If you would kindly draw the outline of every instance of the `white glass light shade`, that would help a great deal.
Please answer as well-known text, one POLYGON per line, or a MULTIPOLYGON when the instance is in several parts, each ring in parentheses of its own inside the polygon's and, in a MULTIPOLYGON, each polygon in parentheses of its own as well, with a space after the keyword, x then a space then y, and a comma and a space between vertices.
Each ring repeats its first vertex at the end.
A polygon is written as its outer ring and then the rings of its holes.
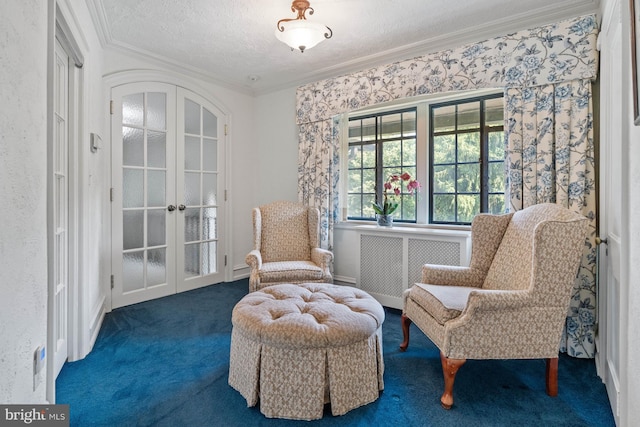
POLYGON ((288 22, 284 22, 280 24, 284 31, 276 29, 275 34, 278 39, 288 45, 293 49, 298 49, 302 52, 305 50, 313 47, 322 41, 331 36, 331 30, 327 27, 321 24, 312 22, 305 20, 293 20, 288 22))

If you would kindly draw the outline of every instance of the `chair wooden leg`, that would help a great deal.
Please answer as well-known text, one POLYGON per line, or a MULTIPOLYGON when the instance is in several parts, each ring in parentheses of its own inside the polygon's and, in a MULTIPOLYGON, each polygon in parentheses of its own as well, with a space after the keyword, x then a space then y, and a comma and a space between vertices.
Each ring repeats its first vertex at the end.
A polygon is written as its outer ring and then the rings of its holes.
POLYGON ((556 397, 558 393, 558 358, 546 358, 546 393, 552 397, 556 397))
POLYGON ((409 344, 409 332, 412 321, 403 313, 401 316, 401 320, 403 336, 403 341, 400 345, 400 350, 404 352, 407 348, 409 344))
POLYGON ((453 404, 453 387, 456 374, 458 370, 466 361, 466 359, 453 359, 447 358, 441 351, 440 355, 444 377, 445 389, 441 399, 441 404, 444 409, 450 409, 453 404))

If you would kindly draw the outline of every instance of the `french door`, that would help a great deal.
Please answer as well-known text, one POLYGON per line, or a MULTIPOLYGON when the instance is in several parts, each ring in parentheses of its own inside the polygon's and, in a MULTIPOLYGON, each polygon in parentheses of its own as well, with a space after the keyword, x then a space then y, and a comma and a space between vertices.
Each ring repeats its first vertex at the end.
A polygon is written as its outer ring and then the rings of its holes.
POLYGON ((112 308, 123 306, 224 281, 224 240, 223 235, 224 205, 224 143, 224 114, 204 98, 185 89, 170 84, 145 82, 118 86, 112 89, 113 114, 112 125, 112 308))

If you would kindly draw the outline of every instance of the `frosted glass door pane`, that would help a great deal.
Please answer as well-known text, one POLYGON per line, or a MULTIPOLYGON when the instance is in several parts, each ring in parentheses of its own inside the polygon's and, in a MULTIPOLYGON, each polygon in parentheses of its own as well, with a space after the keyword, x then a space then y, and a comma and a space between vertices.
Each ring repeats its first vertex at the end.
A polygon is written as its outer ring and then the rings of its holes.
POLYGON ((185 136, 185 170, 200 170, 200 137, 185 136))
POLYGON ((162 132, 148 131, 147 142, 148 158, 147 165, 148 167, 165 168, 166 164, 166 133, 162 132))
POLYGON ((157 207, 165 205, 166 183, 166 171, 150 170, 147 173, 148 179, 147 183, 148 187, 147 194, 149 207, 157 207))
POLYGON ((123 126, 123 166, 144 166, 144 135, 143 130, 123 126))
POLYGON ((144 244, 144 211, 142 210, 123 211, 123 250, 142 248, 144 244))
POLYGON ((206 172, 203 176, 203 194, 204 198, 203 205, 217 205, 217 174, 206 174, 206 172))
POLYGON ((147 213, 147 246, 158 246, 166 244, 166 212, 163 208, 162 210, 149 210, 147 213))
POLYGON ((128 292, 144 288, 144 254, 143 250, 138 252, 128 253, 123 254, 123 261, 122 259, 123 270, 122 274, 123 280, 123 291, 128 292))
POLYGON ((185 213, 185 241, 190 242, 199 240, 200 220, 200 208, 189 208, 184 211, 185 213))
POLYGON ((166 127, 166 94, 158 92, 149 92, 147 95, 147 127, 153 129, 164 130, 166 127))
POLYGON ((207 242, 202 244, 202 253, 201 274, 205 275, 217 272, 216 261, 216 242, 207 242))
POLYGON ((148 286, 152 286, 162 284, 166 282, 166 249, 164 248, 155 249, 149 250, 147 254, 147 282, 148 286))
POLYGON ((195 244, 191 244, 185 245, 184 273, 186 277, 192 277, 200 275, 200 243, 195 244))
POLYGON ((143 170, 139 169, 131 169, 125 168, 123 171, 123 208, 143 207, 144 200, 143 193, 143 170))
POLYGON ((143 116, 144 97, 143 93, 137 93, 129 95, 123 97, 122 107, 123 123, 124 124, 139 126, 143 126, 144 114, 143 116))
POLYGON ((203 171, 217 172, 217 141, 204 138, 203 141, 203 171))
POLYGON ((200 173, 185 173, 184 180, 185 185, 184 192, 185 201, 184 204, 188 206, 200 205, 201 200, 200 197, 200 173))
POLYGON ((217 137, 217 117, 205 108, 203 108, 203 135, 209 137, 217 137))
POLYGON ((200 135, 201 130, 200 127, 200 105, 190 100, 185 99, 185 133, 200 135))
POLYGON ((202 240, 208 240, 217 238, 217 208, 203 208, 202 240))

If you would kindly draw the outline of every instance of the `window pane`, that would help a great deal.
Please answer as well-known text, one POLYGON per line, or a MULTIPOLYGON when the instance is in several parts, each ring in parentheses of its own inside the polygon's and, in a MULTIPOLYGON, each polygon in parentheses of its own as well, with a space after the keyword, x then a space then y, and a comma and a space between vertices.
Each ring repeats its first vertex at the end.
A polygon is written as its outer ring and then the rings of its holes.
POLYGON ((152 286, 162 284, 166 282, 166 248, 158 248, 147 251, 148 260, 147 261, 147 278, 148 286, 152 286))
POLYGON ((144 206, 144 196, 143 198, 144 190, 144 174, 142 169, 134 169, 124 168, 123 173, 123 208, 140 207, 144 206))
POLYGON ((362 171, 358 170, 349 170, 349 174, 348 193, 362 193, 362 171))
POLYGON ((455 193, 455 174, 456 166, 434 166, 434 176, 433 189, 434 193, 455 193))
POLYGON ((151 207, 165 206, 166 186, 166 172, 163 170, 147 170, 147 205, 151 207))
POLYGON ((455 162, 455 135, 445 135, 441 136, 435 136, 433 139, 433 163, 436 164, 451 163, 455 162))
POLYGON ((205 138, 203 138, 203 170, 212 172, 216 172, 218 170, 217 157, 217 141, 205 138))
POLYGON ((200 235, 200 208, 187 208, 184 212, 185 221, 184 225, 185 239, 186 242, 197 241, 200 235))
POLYGON ((144 247, 144 210, 134 210, 130 211, 123 211, 123 249, 126 250, 144 247))
POLYGON ((149 210, 147 213, 147 246, 156 246, 165 245, 166 241, 166 214, 165 209, 161 210, 149 210))
POLYGON ((143 93, 139 93, 123 96, 122 105, 122 113, 123 117, 122 120, 123 124, 133 125, 142 127, 144 118, 143 111, 144 100, 143 99, 143 93))
POLYGON ((368 218, 373 218, 375 217, 375 213, 372 206, 375 201, 375 195, 371 194, 366 194, 362 196, 363 204, 363 217, 368 218))
POLYGON ((480 125, 480 102, 473 102, 459 105, 457 114, 458 118, 458 130, 479 129, 480 125))
POLYGON ((488 99, 485 102, 485 115, 486 125, 491 127, 496 126, 503 126, 504 124, 503 116, 504 112, 504 108, 503 97, 488 99))
POLYGON ((185 123, 185 133, 197 135, 201 135, 200 116, 200 105, 188 99, 185 99, 185 115, 184 119, 185 123))
POLYGON ((158 92, 147 93, 147 127, 153 129, 162 130, 166 130, 166 94, 158 92))
POLYGON ((489 204, 488 208, 488 212, 492 214, 501 214, 505 213, 505 198, 504 194, 490 194, 488 198, 488 202, 489 204))
POLYGON ((362 147, 355 145, 349 147, 348 152, 348 168, 362 168, 362 147))
POLYGON ((433 221, 438 222, 456 222, 455 207, 455 195, 433 195, 433 221))
POLYGON ((448 106, 444 107, 433 108, 433 122, 434 133, 446 132, 455 130, 455 106, 448 106))
POLYGON ((362 121, 360 120, 353 120, 349 122, 348 134, 349 142, 360 142, 361 140, 362 133, 361 132, 362 121))
POLYGON ((362 128, 361 133, 362 131, 361 141, 370 141, 376 139, 376 117, 371 118, 364 119, 360 122, 362 122, 362 128))
POLYGON ((371 169, 366 169, 362 172, 363 178, 362 193, 375 193, 375 185, 376 183, 375 170, 371 169))
POLYGON ((464 223, 471 223, 472 219, 476 214, 480 213, 480 194, 476 195, 458 195, 458 216, 457 221, 464 223))
POLYGON ((488 156, 489 160, 505 160, 505 147, 504 134, 503 130, 498 132, 490 132, 488 136, 489 136, 488 156))
POLYGON ((402 133, 403 137, 416 137, 416 113, 417 112, 413 111, 403 113, 403 124, 402 133))
POLYGON ((401 165, 401 142, 398 140, 394 141, 383 142, 383 165, 386 167, 397 167, 401 165))
POLYGON ((476 164, 469 164, 459 165, 458 167, 457 184, 458 188, 457 189, 458 193, 480 193, 480 164, 478 163, 476 164))
POLYGON ((401 220, 414 221, 416 220, 416 195, 402 195, 401 198, 401 220))
POLYGON ((480 132, 474 132, 472 133, 459 134, 458 139, 458 162, 479 162, 480 158, 480 132))
POLYGON ((129 127, 123 126, 123 166, 144 166, 144 134, 142 129, 137 129, 129 127))
POLYGON ((217 117, 205 108, 203 108, 203 135, 209 137, 213 137, 213 138, 217 137, 217 117))
POLYGON ((402 135, 402 130, 401 113, 393 114, 381 116, 381 126, 382 132, 381 137, 382 139, 397 138, 402 135))
POLYGON ((374 144, 363 145, 362 150, 363 150, 362 165, 363 168, 375 168, 376 164, 376 148, 374 144))
POLYGON ((148 160, 147 162, 149 167, 153 167, 164 168, 166 164, 166 133, 162 132, 148 131, 147 144, 148 154, 147 152, 148 160))
POLYGON ((185 162, 185 169, 190 170, 200 170, 200 138, 191 136, 185 136, 184 154, 185 162))
POLYGON ((493 162, 489 164, 489 186, 488 191, 491 193, 500 192, 504 192, 506 187, 505 174, 505 168, 503 162, 493 162))
POLYGON ((347 213, 348 217, 361 217, 362 210, 362 206, 361 204, 362 198, 360 194, 354 195, 347 195, 347 213))
POLYGON ((416 140, 414 139, 403 140, 402 153, 402 163, 405 165, 416 165, 416 140))

